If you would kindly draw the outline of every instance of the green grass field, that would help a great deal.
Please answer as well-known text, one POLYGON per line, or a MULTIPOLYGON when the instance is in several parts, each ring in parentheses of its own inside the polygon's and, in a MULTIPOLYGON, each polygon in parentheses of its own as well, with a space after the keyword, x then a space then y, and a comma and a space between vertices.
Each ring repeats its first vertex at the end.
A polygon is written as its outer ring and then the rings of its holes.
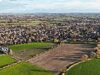
POLYGON ((36 42, 34 43, 24 44, 12 45, 9 46, 10 49, 18 51, 19 50, 27 50, 35 48, 41 49, 39 48, 51 48, 53 45, 53 43, 48 43, 40 42, 36 42))
POLYGON ((11 58, 11 57, 7 55, 2 55, 4 56, 0 56, 0 67, 2 67, 13 63, 17 61, 11 58))
POLYGON ((95 60, 86 61, 88 62, 81 63, 77 65, 72 68, 67 72, 66 71, 66 75, 100 75, 100 59, 93 59, 95 60))
POLYGON ((54 73, 52 72, 50 72, 39 67, 35 66, 32 65, 28 63, 23 62, 21 63, 20 63, 14 66, 12 66, 8 68, 0 70, 0 75, 54 75, 54 73))

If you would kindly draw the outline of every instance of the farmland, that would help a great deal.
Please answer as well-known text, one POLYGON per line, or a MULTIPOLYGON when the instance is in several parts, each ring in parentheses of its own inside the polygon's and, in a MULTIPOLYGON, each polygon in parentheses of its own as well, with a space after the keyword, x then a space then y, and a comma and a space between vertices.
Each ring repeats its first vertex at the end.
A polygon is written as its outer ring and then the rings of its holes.
POLYGON ((29 61, 30 63, 38 65, 52 71, 61 71, 65 68, 71 64, 72 64, 77 61, 80 61, 80 59, 83 54, 87 54, 88 52, 92 51, 95 46, 91 44, 63 44, 59 45, 59 46, 44 53, 34 58, 31 58, 29 61))
POLYGON ((92 50, 94 50, 92 49, 96 46, 92 44, 65 44, 63 43, 54 48, 50 48, 53 46, 55 45, 51 43, 31 43, 29 44, 25 44, 15 45, 11 45, 9 46, 13 51, 14 52, 13 56, 18 56, 18 54, 20 54, 22 55, 18 57, 21 58, 23 58, 25 61, 26 57, 27 57, 28 62, 30 62, 30 63, 26 63, 22 62, 17 64, 13 66, 8 67, 4 69, 1 69, 0 72, 1 75, 19 75, 17 74, 22 75, 54 75, 53 71, 54 72, 60 72, 69 65, 77 61, 79 61, 82 54, 85 54, 92 50), (29 54, 33 53, 38 54, 38 49, 40 50, 44 49, 43 53, 39 52, 42 53, 37 56, 29 58, 27 56, 29 56, 28 53, 29 54), (39 66, 38 70, 37 71, 37 66, 39 66), (25 54, 24 52, 25 50, 27 54, 25 54), (17 52, 17 48, 19 49, 17 52), (46 50, 48 49, 49 47, 49 50, 46 50), (46 47, 47 49, 45 50, 46 47), (35 51, 36 49, 36 53, 35 51), (32 51, 34 52, 31 52, 32 51), (45 51, 47 52, 44 52, 45 51), (40 68, 41 67, 43 68, 40 68))
POLYGON ((38 54, 42 53, 49 50, 51 48, 55 46, 53 43, 40 42, 36 42, 36 43, 22 44, 14 45, 10 45, 9 48, 13 50, 13 55, 19 57, 19 59, 26 60, 37 55, 38 54))
POLYGON ((71 68, 66 74, 67 75, 100 75, 100 70, 99 72, 100 69, 100 65, 99 67, 100 63, 100 59, 95 59, 93 60, 92 60, 85 62, 79 64, 71 68))
POLYGON ((32 65, 28 63, 23 62, 18 64, 17 64, 14 66, 13 66, 0 70, 0 75, 54 75, 54 73, 52 72, 50 72, 46 70, 41 68, 34 65, 32 65))
POLYGON ((38 67, 34 65, 29 64, 31 63, 26 63, 24 62, 18 63, 19 59, 17 60, 15 60, 11 58, 14 57, 16 59, 16 57, 19 57, 21 60, 21 57, 24 61, 26 58, 29 59, 29 55, 31 59, 33 55, 34 57, 36 54, 40 54, 42 52, 49 51, 47 50, 51 48, 55 45, 52 43, 47 43, 39 42, 35 42, 37 43, 22 44, 14 45, 10 45, 9 48, 12 49, 13 53, 13 56, 6 55, 1 55, 0 58, 1 59, 0 64, 1 68, 0 73, 0 75, 54 75, 54 72, 51 72, 42 68, 38 67), (14 64, 15 62, 15 66, 14 64), (6 68, 3 68, 4 67, 6 68))
POLYGON ((17 61, 16 60, 12 58, 10 57, 12 56, 7 55, 4 55, 0 56, 0 68, 1 68, 8 65, 13 63, 17 61))
MULTIPOLYGON (((16 61, 13 59, 11 59, 11 56, 5 55, 1 56, 0 57, 1 59, 0 63, 1 65, 0 66, 4 66, 11 65, 10 67, 7 67, 3 69, 1 67, 0 74, 1 75, 54 75, 54 73, 46 70, 42 68, 38 67, 34 65, 32 65, 28 63, 20 62, 22 63, 15 64, 13 67, 12 64, 16 61)), ((20 56, 20 58, 21 58, 25 59, 25 55, 27 58, 29 55, 33 56, 42 52, 46 51, 54 46, 54 44, 52 43, 42 43, 44 42, 40 43, 39 42, 35 43, 24 44, 14 45, 10 45, 9 48, 13 50, 14 54, 13 53, 14 58, 16 56, 20 56), (24 54, 21 56, 20 55, 20 54, 24 54)), ((17 60, 16 62, 18 62, 17 60)))

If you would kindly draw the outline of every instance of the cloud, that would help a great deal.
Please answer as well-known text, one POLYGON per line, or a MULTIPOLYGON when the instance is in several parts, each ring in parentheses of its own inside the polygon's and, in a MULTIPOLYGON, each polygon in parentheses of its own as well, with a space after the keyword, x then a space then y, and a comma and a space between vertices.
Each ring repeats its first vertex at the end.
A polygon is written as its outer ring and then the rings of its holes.
POLYGON ((100 0, 37 0, 39 1, 35 0, 5 0, 1 1, 3 0, 0 0, 0 1, 4 2, 3 1, 5 1, 3 4, 4 5, 0 4, 0 12, 6 12, 4 11, 8 12, 6 11, 11 12, 26 12, 24 11, 31 12, 65 12, 63 13, 68 12, 100 12, 100 0), (6 8, 3 8, 1 11, 2 6, 3 7, 4 7, 6 8))
POLYGON ((82 10, 86 11, 84 10, 88 11, 86 10, 92 10, 90 11, 95 10, 100 10, 100 1, 96 0, 96 1, 91 0, 87 1, 84 1, 84 2, 80 0, 73 0, 69 1, 65 0, 67 1, 60 1, 56 2, 58 1, 54 2, 50 2, 44 3, 46 2, 42 3, 36 3, 32 2, 30 3, 26 3, 25 6, 26 8, 30 8, 37 9, 35 8, 44 9, 48 9, 46 10, 52 9, 59 10, 60 9, 69 10, 70 9, 71 11, 71 8, 73 12, 75 10, 73 9, 80 10, 78 11, 82 10))

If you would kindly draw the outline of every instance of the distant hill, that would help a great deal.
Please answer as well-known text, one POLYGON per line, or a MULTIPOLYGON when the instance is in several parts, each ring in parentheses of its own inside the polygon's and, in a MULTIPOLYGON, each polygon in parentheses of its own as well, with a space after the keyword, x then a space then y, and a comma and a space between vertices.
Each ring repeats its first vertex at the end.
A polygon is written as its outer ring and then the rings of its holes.
POLYGON ((20 15, 24 16, 23 15, 27 16, 31 15, 32 16, 56 16, 60 15, 65 16, 96 16, 96 17, 100 16, 100 13, 0 13, 0 15, 18 15, 22 16, 20 15))

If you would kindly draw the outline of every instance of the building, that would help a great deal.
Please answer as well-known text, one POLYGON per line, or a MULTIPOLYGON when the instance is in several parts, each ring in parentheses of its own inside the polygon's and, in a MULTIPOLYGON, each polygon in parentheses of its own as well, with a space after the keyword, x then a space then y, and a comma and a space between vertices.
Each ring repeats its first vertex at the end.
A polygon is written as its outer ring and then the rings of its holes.
POLYGON ((7 47, 0 46, 0 53, 3 54, 10 54, 11 50, 7 47))

